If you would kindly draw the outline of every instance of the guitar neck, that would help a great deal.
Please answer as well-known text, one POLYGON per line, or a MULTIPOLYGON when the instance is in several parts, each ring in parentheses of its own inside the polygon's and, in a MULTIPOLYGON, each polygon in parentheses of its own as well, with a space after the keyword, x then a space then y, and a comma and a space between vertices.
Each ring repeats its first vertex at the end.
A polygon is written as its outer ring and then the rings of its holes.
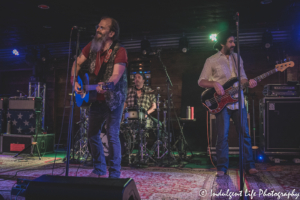
MULTIPOLYGON (((263 74, 261 74, 261 75, 254 78, 255 81, 258 82, 267 77, 277 72, 278 71, 275 67, 275 69, 273 69, 263 74)), ((233 88, 230 92, 230 94, 234 94, 238 92, 238 86, 237 88, 233 88)), ((249 87, 249 82, 247 82, 241 85, 242 89, 249 87)))
POLYGON ((84 88, 86 91, 96 90, 96 87, 99 85, 96 84, 94 85, 85 85, 84 88))
MULTIPOLYGON (((265 73, 261 74, 261 75, 254 78, 255 81, 258 82, 277 72, 278 70, 275 68, 265 73)), ((249 82, 247 82, 243 84, 242 87, 243 89, 249 87, 249 82)))

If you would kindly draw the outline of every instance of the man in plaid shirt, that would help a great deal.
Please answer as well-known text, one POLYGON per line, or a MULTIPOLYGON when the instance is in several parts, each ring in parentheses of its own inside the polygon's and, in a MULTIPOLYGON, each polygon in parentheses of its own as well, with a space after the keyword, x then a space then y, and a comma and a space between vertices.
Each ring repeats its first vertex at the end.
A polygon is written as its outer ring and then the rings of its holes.
POLYGON ((135 86, 128 89, 128 93, 127 98, 124 105, 124 108, 129 107, 129 108, 134 106, 136 104, 146 110, 148 114, 150 114, 155 111, 156 107, 156 102, 155 95, 153 94, 145 94, 146 91, 151 91, 153 90, 149 87, 144 85, 145 79, 145 75, 141 73, 142 74, 137 73, 135 76, 134 83, 135 81, 135 86))

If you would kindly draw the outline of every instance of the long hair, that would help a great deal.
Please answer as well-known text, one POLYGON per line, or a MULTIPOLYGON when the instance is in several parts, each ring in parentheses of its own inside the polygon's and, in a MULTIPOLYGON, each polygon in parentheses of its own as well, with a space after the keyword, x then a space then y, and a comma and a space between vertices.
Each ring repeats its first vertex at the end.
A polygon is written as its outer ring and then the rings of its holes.
POLYGON ((114 36, 112 38, 113 41, 117 41, 119 39, 120 29, 119 24, 114 18, 106 16, 105 16, 101 18, 101 20, 106 19, 111 19, 111 23, 110 30, 111 31, 115 32, 114 36))

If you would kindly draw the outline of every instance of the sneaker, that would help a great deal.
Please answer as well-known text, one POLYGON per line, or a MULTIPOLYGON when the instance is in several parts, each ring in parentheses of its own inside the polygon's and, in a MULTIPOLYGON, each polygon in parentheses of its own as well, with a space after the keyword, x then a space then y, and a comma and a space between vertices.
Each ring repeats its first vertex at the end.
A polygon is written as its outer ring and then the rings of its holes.
POLYGON ((251 175, 255 174, 259 172, 257 169, 253 168, 251 169, 247 172, 251 175))
POLYGON ((217 176, 219 177, 224 176, 225 172, 223 171, 217 171, 216 173, 216 177, 217 176))

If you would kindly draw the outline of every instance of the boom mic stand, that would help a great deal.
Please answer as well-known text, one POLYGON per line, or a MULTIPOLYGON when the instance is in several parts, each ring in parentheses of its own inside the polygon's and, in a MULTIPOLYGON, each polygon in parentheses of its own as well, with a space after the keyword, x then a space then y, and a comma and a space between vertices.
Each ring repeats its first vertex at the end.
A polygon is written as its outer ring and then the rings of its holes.
POLYGON ((170 123, 171 118, 170 103, 171 100, 170 95, 170 87, 173 87, 173 85, 167 71, 166 67, 163 63, 160 55, 161 51, 158 51, 158 57, 161 63, 166 75, 167 81, 167 94, 168 104, 167 108, 168 118, 167 122, 168 124, 167 128, 168 136, 168 165, 170 165, 171 153, 171 140, 170 123))
MULTIPOLYGON (((73 123, 74 104, 74 97, 75 89, 74 91, 75 85, 75 77, 77 70, 77 61, 79 46, 79 41, 80 33, 81 29, 78 29, 77 32, 76 52, 75 67, 73 77, 73 81, 72 93, 70 103, 71 110, 70 108, 69 123, 68 130, 67 149, 67 153, 66 158, 67 156, 66 171, 65 176, 68 176, 69 174, 70 153, 72 139, 73 123)), ((74 149, 73 151, 73 159, 74 157, 74 149)))
POLYGON ((244 164, 244 131, 245 129, 243 125, 242 105, 242 91, 240 73, 240 53, 239 34, 239 12, 237 12, 235 16, 236 23, 237 39, 237 51, 238 65, 237 69, 238 73, 239 92, 238 93, 239 110, 240 128, 239 133, 240 131, 239 138, 239 153, 240 181, 240 191, 242 191, 242 194, 241 199, 247 199, 244 192, 244 174, 243 170, 244 164))

